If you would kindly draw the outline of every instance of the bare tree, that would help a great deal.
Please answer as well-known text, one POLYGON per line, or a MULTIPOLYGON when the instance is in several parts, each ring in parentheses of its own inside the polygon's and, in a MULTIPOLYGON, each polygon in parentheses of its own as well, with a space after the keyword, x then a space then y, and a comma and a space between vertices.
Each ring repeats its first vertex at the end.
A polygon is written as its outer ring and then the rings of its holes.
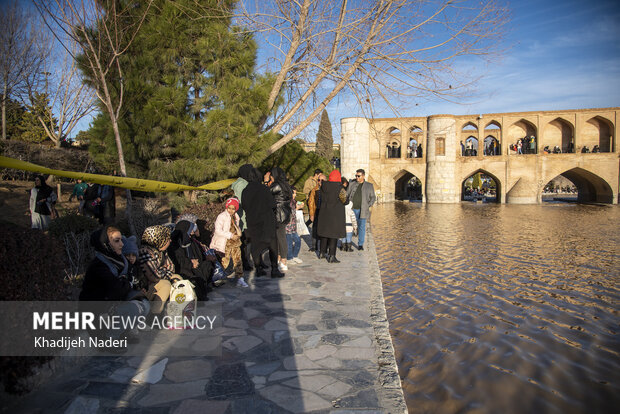
MULTIPOLYGON (((105 2, 94 0, 34 0, 35 5, 56 37, 70 53, 67 41, 76 42, 81 53, 80 57, 86 68, 87 81, 94 89, 98 98, 103 105, 112 124, 119 161, 119 169, 123 177, 127 174, 118 122, 123 104, 124 87, 123 82, 123 69, 120 58, 128 50, 146 17, 153 0, 138 2, 105 2), (109 89, 114 85, 114 90, 109 89)), ((127 189, 127 208, 126 212, 132 233, 135 233, 131 211, 131 192, 127 189)), ((77 55, 72 57, 77 60, 77 55)))
POLYGON ((78 45, 72 44, 71 53, 64 51, 55 63, 48 59, 44 68, 43 79, 39 76, 28 76, 26 82, 26 106, 33 107, 37 105, 37 97, 42 93, 49 101, 49 106, 33 112, 42 126, 48 138, 59 148, 62 140, 72 132, 78 122, 96 109, 96 97, 93 89, 84 83, 74 57, 78 45), (53 73, 51 67, 55 68, 53 73))
POLYGON ((36 17, 28 10, 20 6, 16 0, 0 9, 0 79, 2 90, 1 106, 2 116, 2 138, 7 140, 6 129, 6 107, 9 99, 17 97, 24 91, 27 78, 41 78, 45 75, 40 71, 46 59, 47 48, 40 46, 46 43, 36 17))
POLYGON ((268 149, 272 153, 294 138, 315 119, 332 100, 344 92, 372 113, 374 102, 381 100, 397 112, 396 102, 403 99, 409 102, 429 96, 448 98, 458 96, 473 80, 458 71, 459 65, 467 66, 463 58, 494 57, 507 20, 507 10, 495 0, 264 0, 254 2, 247 0, 241 6, 236 21, 258 35, 260 44, 268 47, 268 70, 276 75, 268 103, 273 116, 264 120, 263 130, 285 135, 268 149), (278 99, 285 102, 278 108, 278 99))

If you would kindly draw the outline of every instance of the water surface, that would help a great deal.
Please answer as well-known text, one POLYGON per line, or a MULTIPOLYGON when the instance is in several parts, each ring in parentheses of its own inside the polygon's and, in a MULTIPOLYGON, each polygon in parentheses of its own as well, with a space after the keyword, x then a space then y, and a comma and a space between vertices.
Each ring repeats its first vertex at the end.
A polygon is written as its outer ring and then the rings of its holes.
POLYGON ((620 319, 618 314, 620 301, 620 207, 567 204, 523 205, 454 204, 445 205, 396 202, 373 207, 372 226, 382 277, 387 311, 404 391, 410 412, 447 413, 518 413, 617 412, 620 402, 620 319))

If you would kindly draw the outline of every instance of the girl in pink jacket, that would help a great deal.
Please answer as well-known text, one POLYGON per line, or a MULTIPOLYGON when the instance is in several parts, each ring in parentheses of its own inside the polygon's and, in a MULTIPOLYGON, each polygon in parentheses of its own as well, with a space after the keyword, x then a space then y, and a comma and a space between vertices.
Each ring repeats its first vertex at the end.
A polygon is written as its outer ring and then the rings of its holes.
POLYGON ((248 287, 243 277, 243 267, 241 257, 241 231, 239 225, 240 218, 236 211, 239 209, 239 200, 233 197, 227 200, 225 204, 226 210, 219 214, 214 225, 214 233, 211 242, 210 247, 218 252, 222 256, 222 266, 227 269, 232 259, 234 267, 234 274, 233 278, 237 278, 237 286, 244 287, 248 287))

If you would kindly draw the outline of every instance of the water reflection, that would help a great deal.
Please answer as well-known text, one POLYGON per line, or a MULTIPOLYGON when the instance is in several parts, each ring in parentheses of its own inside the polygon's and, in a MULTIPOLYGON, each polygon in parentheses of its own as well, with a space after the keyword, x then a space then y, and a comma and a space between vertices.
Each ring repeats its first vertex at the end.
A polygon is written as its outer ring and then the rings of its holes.
POLYGON ((620 332, 618 313, 620 301, 620 235, 618 231, 620 208, 577 205, 491 205, 469 204, 433 205, 396 203, 378 206, 373 210, 372 225, 384 286, 386 305, 407 403, 411 412, 447 413, 466 412, 495 413, 558 412, 613 412, 620 402, 620 332))

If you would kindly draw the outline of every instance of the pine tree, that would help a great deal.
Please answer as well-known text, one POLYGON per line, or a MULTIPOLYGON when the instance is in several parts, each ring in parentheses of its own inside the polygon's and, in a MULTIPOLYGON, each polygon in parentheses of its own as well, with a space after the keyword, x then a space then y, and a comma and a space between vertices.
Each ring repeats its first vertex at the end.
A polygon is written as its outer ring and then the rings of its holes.
POLYGON ((472 181, 472 188, 479 189, 481 188, 482 184, 481 177, 481 173, 479 172, 475 174, 472 181))
POLYGON ((329 160, 333 157, 333 146, 332 127, 328 115, 327 111, 324 109, 321 115, 319 129, 316 136, 316 154, 329 160))
MULTIPOLYGON (((262 159, 266 149, 275 140, 259 136, 258 123, 265 117, 267 96, 271 83, 271 78, 255 76, 256 45, 251 36, 231 27, 230 17, 235 1, 208 0, 213 9, 208 18, 194 14, 195 2, 191 0, 172 1, 156 0, 142 27, 126 55, 121 58, 124 68, 125 106, 119 124, 130 175, 197 185, 208 181, 234 176, 241 164, 262 159)), ((98 117, 90 131, 94 137, 90 147, 97 161, 104 163, 112 154, 107 143, 113 138, 107 117, 103 114, 98 117)))

